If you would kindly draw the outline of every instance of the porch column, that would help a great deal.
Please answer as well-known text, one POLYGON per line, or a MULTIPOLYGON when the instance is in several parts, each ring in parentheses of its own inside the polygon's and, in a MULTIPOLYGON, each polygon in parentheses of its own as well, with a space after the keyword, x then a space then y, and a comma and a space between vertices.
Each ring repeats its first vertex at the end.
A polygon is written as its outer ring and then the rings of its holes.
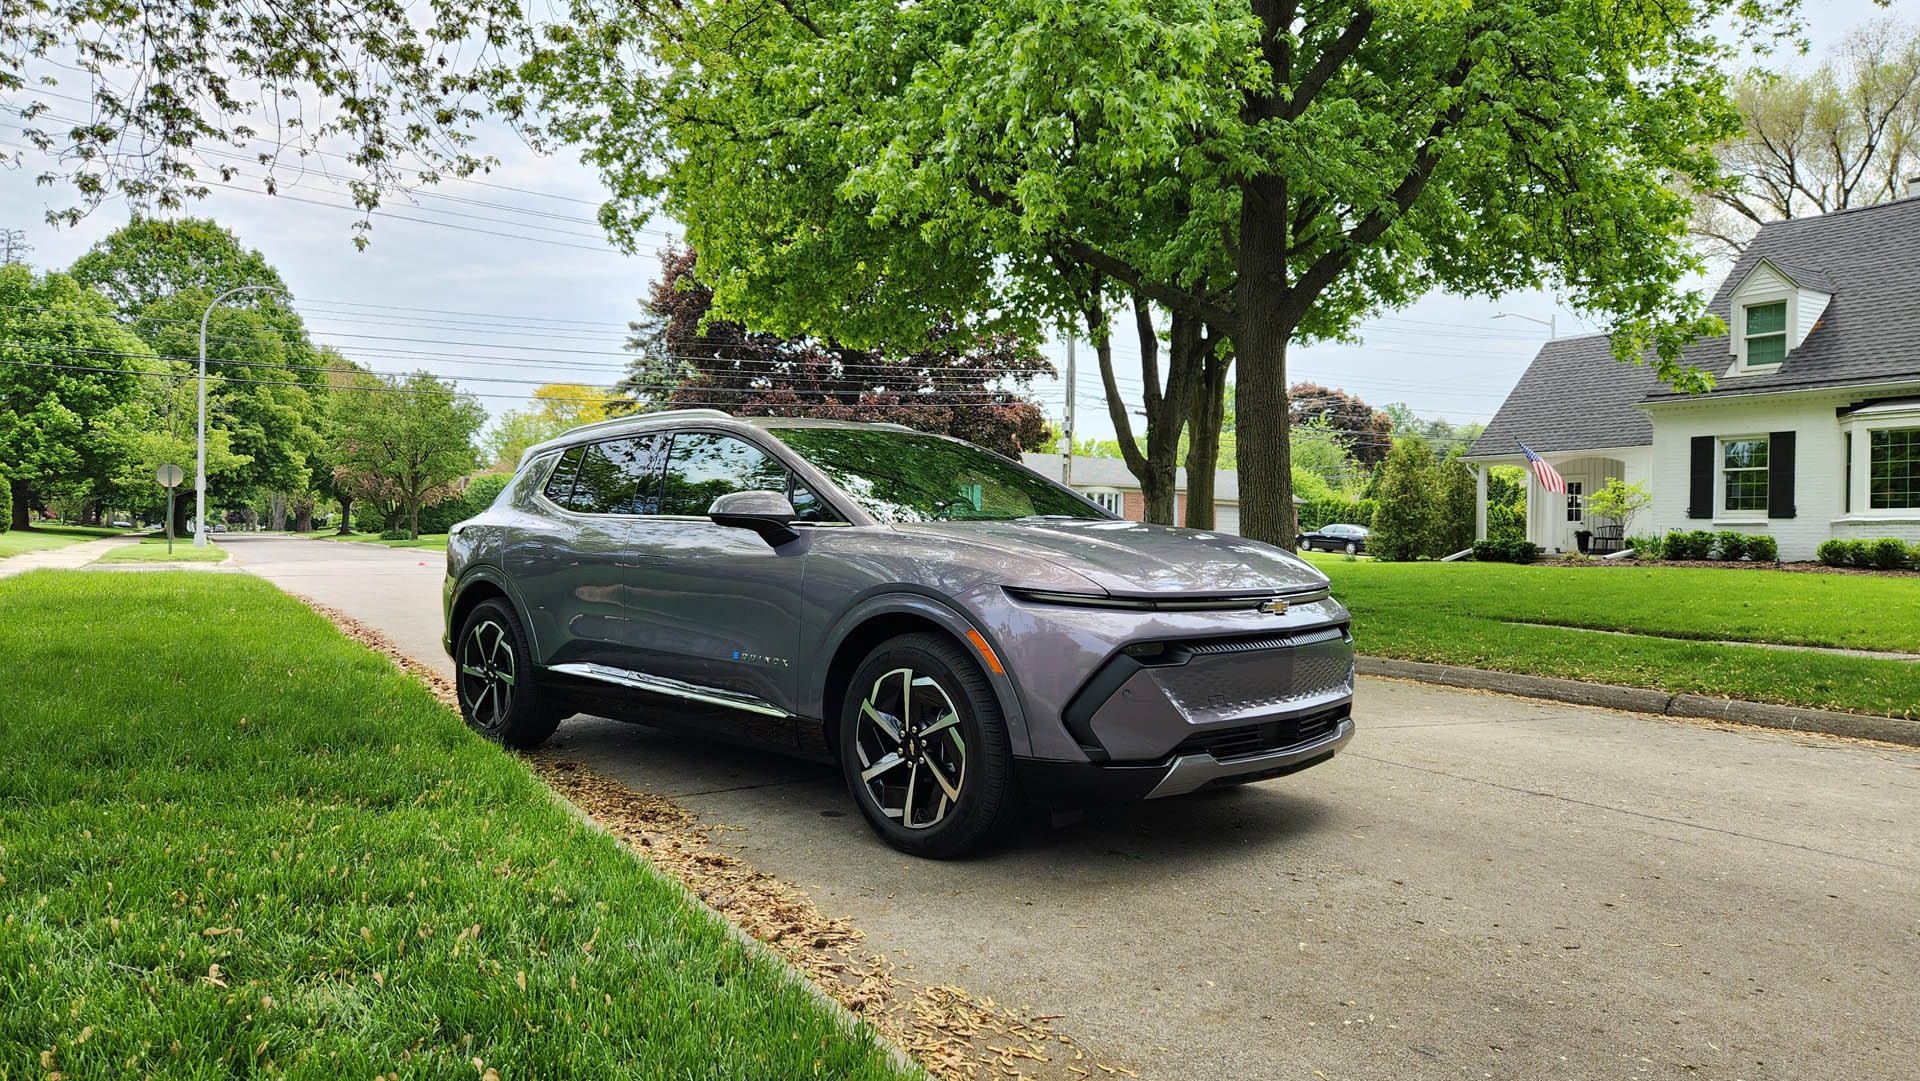
POLYGON ((1475 539, 1482 541, 1488 539, 1488 477, 1489 465, 1482 464, 1471 467, 1474 473, 1476 486, 1475 523, 1475 539))

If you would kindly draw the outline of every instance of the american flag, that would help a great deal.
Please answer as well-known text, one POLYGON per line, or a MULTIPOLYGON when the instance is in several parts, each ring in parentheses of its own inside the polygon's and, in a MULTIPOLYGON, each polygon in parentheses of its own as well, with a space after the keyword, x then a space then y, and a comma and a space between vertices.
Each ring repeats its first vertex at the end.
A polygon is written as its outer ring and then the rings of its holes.
POLYGON ((1516 439, 1529 464, 1530 469, 1545 491, 1566 494, 1566 481, 1552 466, 1543 460, 1524 443, 1516 439))

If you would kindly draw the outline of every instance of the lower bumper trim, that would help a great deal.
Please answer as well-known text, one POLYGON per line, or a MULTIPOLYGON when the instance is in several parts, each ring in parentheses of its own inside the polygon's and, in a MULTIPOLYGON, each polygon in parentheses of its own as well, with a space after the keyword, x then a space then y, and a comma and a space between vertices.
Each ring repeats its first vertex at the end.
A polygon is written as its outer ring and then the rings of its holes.
POLYGON ((1280 775, 1306 768, 1330 757, 1350 740, 1354 732, 1354 723, 1350 718, 1342 719, 1334 731, 1309 742, 1263 754, 1220 760, 1207 753, 1181 755, 1175 759, 1157 785, 1145 797, 1150 799, 1182 795, 1216 784, 1245 781, 1280 775))

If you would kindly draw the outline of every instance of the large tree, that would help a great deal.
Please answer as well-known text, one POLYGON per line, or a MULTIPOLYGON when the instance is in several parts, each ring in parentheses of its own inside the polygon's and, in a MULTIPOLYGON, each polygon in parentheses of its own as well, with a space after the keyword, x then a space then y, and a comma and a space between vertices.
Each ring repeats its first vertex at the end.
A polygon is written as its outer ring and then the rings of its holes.
POLYGON ((150 0, 137 4, 103 4, 82 0, 32 0, 0 6, 0 96, 24 125, 29 150, 0 149, 0 165, 44 163, 43 182, 65 185, 72 203, 49 212, 49 219, 71 223, 106 199, 124 197, 131 205, 176 208, 221 184, 235 183, 273 192, 278 161, 343 148, 355 203, 370 209, 395 187, 483 169, 489 161, 471 151, 471 130, 487 104, 511 117, 520 106, 498 62, 525 41, 530 26, 516 0, 439 0, 429 6, 382 0, 150 0))
POLYGON ((54 493, 88 492, 118 472, 117 441, 102 437, 123 419, 117 407, 143 393, 142 382, 160 369, 147 345, 115 320, 109 301, 63 274, 36 275, 30 268, 17 264, 0 268, 0 472, 11 486, 12 528, 29 528, 29 511, 54 493))
POLYGON ((1309 382, 1295 383, 1289 390, 1290 423, 1295 425, 1319 421, 1344 444, 1355 460, 1363 466, 1370 468, 1384 460, 1392 443, 1393 425, 1389 416, 1349 392, 1309 382))
POLYGON ((1745 126, 1717 149, 1729 183, 1700 189, 1695 229, 1716 254, 1731 255, 1742 249, 1760 225, 1771 221, 1871 204, 1903 196, 1920 169, 1920 30, 1888 20, 1862 26, 1841 40, 1829 61, 1805 73, 1756 70, 1741 77, 1733 88, 1745 126))
POLYGON ((723 315, 853 342, 909 336, 956 315, 970 325, 1081 321, 1099 343, 1113 308, 1149 302, 1231 341, 1238 372, 1243 527, 1256 539, 1291 542, 1286 357, 1296 343, 1351 334, 1360 318, 1438 287, 1473 294, 1548 283, 1615 330, 1616 351, 1692 388, 1706 381, 1679 365, 1681 345, 1708 328, 1701 298, 1682 285, 1696 266, 1684 245, 1690 206, 1677 181, 1712 182, 1711 147, 1738 124, 1724 91, 1716 23, 1777 16, 1792 0, 1489 0, 1470 4, 1419 0, 970 0, 904 6, 891 0, 824 0, 807 6, 740 0, 648 7, 617 0, 578 0, 529 70, 559 118, 549 131, 584 144, 618 196, 602 216, 620 237, 661 205, 686 222, 723 315))
POLYGON ((456 483, 480 464, 473 440, 486 418, 485 410, 470 396, 422 371, 405 378, 359 376, 336 386, 336 473, 344 484, 358 484, 362 498, 375 495, 367 486, 380 485, 407 520, 410 537, 418 538, 420 508, 458 494, 456 483))
POLYGON ((663 256, 663 274, 651 291, 627 347, 640 353, 619 389, 641 404, 715 407, 748 416, 798 415, 900 423, 920 430, 956 436, 1013 456, 1042 443, 1048 437, 1044 412, 1025 396, 1034 377, 1054 370, 1027 341, 1013 334, 968 334, 953 328, 912 350, 858 349, 811 338, 785 338, 713 316, 713 291, 697 279, 695 252, 683 248, 663 256))

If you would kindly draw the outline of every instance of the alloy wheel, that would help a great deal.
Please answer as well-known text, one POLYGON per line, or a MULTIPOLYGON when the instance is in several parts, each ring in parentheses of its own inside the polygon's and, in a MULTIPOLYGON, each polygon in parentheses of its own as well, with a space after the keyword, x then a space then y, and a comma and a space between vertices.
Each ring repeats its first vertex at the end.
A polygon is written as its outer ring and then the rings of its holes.
POLYGON ((514 652, 508 632, 499 622, 487 619, 475 623, 469 630, 461 650, 458 689, 461 700, 473 722, 490 731, 500 729, 512 707, 516 678, 514 652))
POLYGON ((909 829, 927 829, 943 821, 960 798, 966 781, 967 748, 957 707, 935 679, 904 667, 886 672, 876 679, 860 706, 854 743, 860 766, 860 780, 878 811, 909 829))

